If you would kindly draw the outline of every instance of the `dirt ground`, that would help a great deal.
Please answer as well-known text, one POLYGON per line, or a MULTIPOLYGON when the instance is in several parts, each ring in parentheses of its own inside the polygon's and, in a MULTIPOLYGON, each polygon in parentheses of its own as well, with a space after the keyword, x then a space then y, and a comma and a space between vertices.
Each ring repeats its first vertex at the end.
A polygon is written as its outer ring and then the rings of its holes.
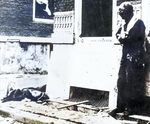
MULTIPOLYGON (((8 113, 9 116, 6 118, 2 117, 2 120, 0 117, 0 123, 3 122, 8 122, 3 124, 111 124, 141 124, 136 121, 117 119, 116 119, 109 114, 112 110, 111 110, 107 107, 96 107, 89 105, 81 104, 77 105, 73 105, 77 103, 75 102, 66 101, 58 100, 50 100, 40 103, 33 102, 28 99, 24 99, 23 101, 11 101, 3 103, 0 103, 0 111, 4 111, 4 112, 8 113), (66 105, 69 107, 65 107, 66 105), (67 105, 71 105, 72 106, 69 106, 67 105)), ((141 123, 144 124, 148 124, 146 123, 141 123)))
MULTIPOLYGON (((116 120, 109 115, 106 111, 108 110, 107 108, 101 109, 101 112, 97 107, 97 109, 90 106, 83 105, 79 105, 76 110, 75 110, 73 106, 61 109, 57 109, 66 105, 66 104, 53 101, 51 101, 43 103, 43 104, 29 101, 26 99, 27 100, 17 102, 15 101, 14 101, 3 103, 0 104, 0 109, 6 112, 9 112, 11 116, 15 120, 21 123, 22 122, 23 123, 28 122, 32 120, 42 122, 40 123, 44 123, 53 124, 51 123, 58 124, 74 124, 78 123, 89 124, 107 124, 111 121, 115 122, 116 120)), ((11 122, 8 124, 15 124, 18 122, 12 122, 13 120, 8 121, 11 122)), ((67 104, 73 104, 72 102, 67 102, 67 104)), ((4 122, 6 120, 5 118, 4 122)))
MULTIPOLYGON (((33 102, 28 99, 25 98, 24 100, 20 101, 15 101, 3 102, 5 103, 0 102, 0 124, 111 124, 123 124, 147 124, 147 122, 145 123, 138 123, 138 121, 132 120, 132 122, 128 120, 122 119, 122 115, 118 115, 118 119, 114 118, 115 117, 110 114, 113 110, 107 107, 96 107, 88 104, 83 104, 73 105, 77 103, 78 102, 65 101, 61 99, 49 99, 48 101, 37 103, 38 102, 33 102), (6 112, 6 116, 3 115, 3 112, 6 112), (72 105, 68 107, 64 107, 67 105, 72 105)), ((12 81, 16 82, 18 88, 43 86, 42 85, 46 84, 48 76, 46 75, 41 76, 37 75, 14 75, 10 76, 6 75, 0 75, 0 81, 1 85, 0 90, 0 99, 1 99, 6 96, 6 92, 8 83, 12 81)), ((144 115, 150 115, 150 107, 149 102, 150 104, 150 99, 147 99, 147 104, 148 105, 143 108, 140 109, 149 112, 144 115)))

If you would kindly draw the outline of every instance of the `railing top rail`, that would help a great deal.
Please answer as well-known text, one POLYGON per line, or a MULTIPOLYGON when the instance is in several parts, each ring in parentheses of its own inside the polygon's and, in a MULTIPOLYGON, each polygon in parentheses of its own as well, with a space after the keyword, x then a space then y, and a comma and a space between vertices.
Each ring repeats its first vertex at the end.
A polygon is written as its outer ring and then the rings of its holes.
POLYGON ((55 17, 58 16, 67 16, 75 14, 74 13, 74 11, 67 11, 65 12, 56 12, 54 13, 55 17))

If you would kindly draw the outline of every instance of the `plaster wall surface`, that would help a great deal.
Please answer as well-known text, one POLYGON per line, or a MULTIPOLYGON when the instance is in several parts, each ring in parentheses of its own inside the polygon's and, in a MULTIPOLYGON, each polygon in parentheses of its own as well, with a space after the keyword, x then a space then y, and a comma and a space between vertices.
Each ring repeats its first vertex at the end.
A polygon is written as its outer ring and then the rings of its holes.
POLYGON ((6 43, 0 43, 0 73, 3 74, 12 74, 21 73, 28 74, 26 73, 33 74, 47 74, 48 70, 47 71, 48 63, 48 58, 47 49, 47 45, 43 45, 24 43, 13 42, 15 43, 8 42, 4 42, 6 43))

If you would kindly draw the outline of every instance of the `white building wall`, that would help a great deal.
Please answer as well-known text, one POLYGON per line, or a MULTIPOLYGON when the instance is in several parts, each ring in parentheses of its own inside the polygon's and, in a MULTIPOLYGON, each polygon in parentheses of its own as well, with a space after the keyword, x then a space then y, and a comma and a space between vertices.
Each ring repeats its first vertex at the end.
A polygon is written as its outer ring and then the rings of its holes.
POLYGON ((97 39, 97 42, 78 42, 74 45, 54 45, 53 50, 51 53, 50 65, 49 70, 49 79, 47 89, 47 93, 49 94, 50 98, 55 98, 59 97, 63 99, 68 99, 69 97, 69 90, 70 86, 74 86, 93 89, 108 91, 110 91, 110 103, 109 101, 110 106, 115 106, 116 102, 115 101, 117 97, 117 93, 115 91, 118 76, 118 72, 120 63, 121 50, 120 46, 114 44, 112 41, 108 42, 100 42, 100 39, 97 39))
MULTIPOLYGON (((49 63, 49 78, 47 88, 47 92, 51 99, 60 97, 60 98, 64 99, 68 99, 69 98, 69 94, 70 86, 74 86, 99 90, 109 91, 109 107, 115 107, 116 105, 117 94, 116 89, 117 84, 118 72, 120 64, 121 53, 121 46, 119 45, 114 45, 114 43, 118 42, 114 37, 114 31, 112 37, 95 37, 80 38, 79 36, 81 32, 81 13, 82 11, 81 7, 82 3, 80 0, 76 0, 78 1, 75 1, 75 23, 74 21, 75 27, 74 25, 75 31, 75 41, 70 42, 72 41, 67 42, 70 44, 65 44, 67 40, 68 34, 66 34, 66 41, 62 41, 62 39, 58 37, 60 36, 54 37, 52 35, 53 50, 51 53, 51 57, 49 63), (55 38, 57 38, 57 42, 56 43, 55 38)), ((113 31, 117 22, 117 18, 113 18, 113 31)), ((113 15, 115 17, 118 15, 114 12, 113 15)), ((116 7, 112 8, 116 11, 116 7)), ((116 2, 114 2, 113 5, 116 5, 116 2)), ((56 30, 54 35, 56 36, 56 30)), ((62 30, 61 27, 60 30, 62 30)))
MULTIPOLYGON (((55 98, 59 97, 63 99, 69 99, 69 92, 70 86, 75 86, 85 88, 100 90, 109 91, 109 107, 116 107, 117 94, 116 90, 118 74, 120 64, 120 60, 122 53, 122 45, 115 45, 115 43, 120 43, 116 40, 115 35, 117 23, 117 10, 116 1, 113 1, 113 24, 112 37, 92 37, 80 38, 79 36, 81 33, 81 22, 82 18, 81 13, 82 13, 81 8, 82 2, 77 0, 75 3, 75 31, 75 41, 68 42, 71 44, 61 44, 61 43, 67 43, 64 41, 62 42, 60 38, 60 45, 56 43, 52 36, 52 42, 54 42, 53 46, 53 50, 51 53, 50 65, 49 70, 49 79, 48 83, 47 92, 51 98, 55 98)), ((142 19, 145 23, 148 31, 149 28, 149 17, 147 17, 147 9, 150 4, 147 0, 147 2, 143 0, 142 5, 133 5, 136 9, 135 13, 137 17, 142 19)), ((56 42, 59 43, 59 41, 56 42)), ((59 40, 59 35, 58 38, 59 40)))

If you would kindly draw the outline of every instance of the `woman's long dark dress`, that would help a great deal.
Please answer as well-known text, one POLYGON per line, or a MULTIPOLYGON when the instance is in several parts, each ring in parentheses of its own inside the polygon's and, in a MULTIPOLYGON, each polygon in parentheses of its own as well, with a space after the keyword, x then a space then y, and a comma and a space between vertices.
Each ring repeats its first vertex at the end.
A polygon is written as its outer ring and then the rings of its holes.
MULTIPOLYGON (((121 63, 120 67, 118 81, 117 83, 118 91, 117 108, 122 111, 126 110, 125 109, 125 108, 130 109, 141 106, 144 102, 143 97, 145 93, 145 80, 146 72, 145 49, 144 45, 145 35, 145 26, 142 20, 137 20, 133 26, 129 31, 127 36, 123 39, 121 43, 123 46, 122 56, 121 63)), ((121 34, 122 30, 122 28, 121 26, 116 34, 116 35, 118 39, 118 34, 121 34)))

